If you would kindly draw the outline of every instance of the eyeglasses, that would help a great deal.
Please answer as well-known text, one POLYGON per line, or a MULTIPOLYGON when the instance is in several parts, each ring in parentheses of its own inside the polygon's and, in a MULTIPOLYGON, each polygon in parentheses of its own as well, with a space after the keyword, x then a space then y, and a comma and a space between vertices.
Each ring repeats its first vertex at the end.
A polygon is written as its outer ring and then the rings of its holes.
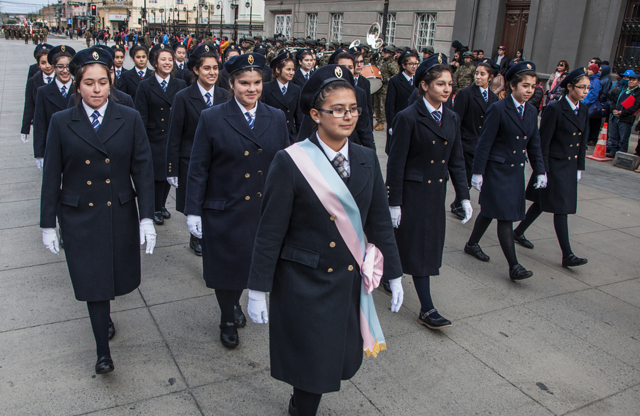
POLYGON ((566 65, 564 63, 560 63, 556 65, 558 66, 561 67, 559 66, 563 67, 566 65))
POLYGON ((361 115, 362 109, 361 107, 355 107, 348 110, 341 108, 337 108, 333 110, 316 109, 318 110, 318 111, 330 114, 332 114, 334 118, 342 118, 346 117, 347 112, 348 113, 353 117, 357 117, 361 115))
POLYGON ((420 64, 416 62, 414 63, 407 63, 404 65, 409 66, 417 66, 420 64))
POLYGON ((364 61, 363 60, 361 61, 355 61, 355 65, 364 65, 364 61))
POLYGON ((54 67, 60 71, 69 70, 69 65, 55 65, 56 66, 54 67))
POLYGON ((586 90, 587 91, 591 91, 592 89, 592 87, 590 86, 579 86, 575 85, 574 88, 582 91, 586 90))

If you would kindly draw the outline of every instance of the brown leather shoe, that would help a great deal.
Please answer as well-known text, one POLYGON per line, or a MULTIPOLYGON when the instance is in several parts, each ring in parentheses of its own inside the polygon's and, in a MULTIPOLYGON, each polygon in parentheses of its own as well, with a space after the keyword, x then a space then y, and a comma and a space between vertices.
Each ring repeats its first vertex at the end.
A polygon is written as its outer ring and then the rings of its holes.
POLYGON ((384 123, 379 123, 373 128, 377 131, 380 131, 384 130, 385 127, 384 123))

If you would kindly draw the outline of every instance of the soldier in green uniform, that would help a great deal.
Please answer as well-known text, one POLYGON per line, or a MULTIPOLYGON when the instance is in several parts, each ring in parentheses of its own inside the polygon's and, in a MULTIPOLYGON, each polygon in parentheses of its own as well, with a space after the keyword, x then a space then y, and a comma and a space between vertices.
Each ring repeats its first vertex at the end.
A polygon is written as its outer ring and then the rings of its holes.
POLYGON ((87 48, 91 47, 92 34, 90 28, 87 28, 84 33, 84 37, 86 41, 87 48))
POLYGON ((464 61, 463 65, 457 69, 453 76, 453 93, 456 93, 461 90, 469 86, 474 83, 475 72, 476 68, 473 62, 473 54, 468 51, 464 52, 462 56, 464 61))
POLYGON ((392 45, 388 45, 383 48, 383 57, 378 66, 382 77, 383 85, 373 96, 373 111, 378 115, 376 119, 377 121, 374 127, 375 130, 380 131, 385 130, 386 116, 385 118, 384 104, 386 99, 387 87, 390 78, 396 75, 399 71, 398 64, 394 58, 395 54, 395 47, 392 45))
POLYGON ((151 48, 151 40, 149 32, 147 31, 144 36, 144 42, 146 47, 150 50, 151 48))
POLYGON ((276 57, 280 50, 282 50, 282 43, 278 37, 277 37, 273 39, 273 47, 272 47, 267 55, 266 60, 267 65, 269 65, 272 59, 276 57))
POLYGON ((45 26, 42 31, 42 41, 46 43, 47 41, 48 34, 48 30, 45 26))
MULTIPOLYGON (((26 29, 24 37, 25 41, 25 44, 28 44, 29 40, 29 31, 30 30, 26 29)), ((36 35, 35 30, 34 32, 34 41, 36 37, 36 35)))

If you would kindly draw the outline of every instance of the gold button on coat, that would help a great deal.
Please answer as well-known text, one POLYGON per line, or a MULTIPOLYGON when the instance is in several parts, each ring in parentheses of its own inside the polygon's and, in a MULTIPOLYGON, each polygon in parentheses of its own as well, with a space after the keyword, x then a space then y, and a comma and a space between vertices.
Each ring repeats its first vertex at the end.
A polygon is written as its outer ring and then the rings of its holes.
POLYGON ((262 193, 260 192, 258 192, 257 195, 257 197, 262 197, 262 193))
POLYGON ((87 204, 91 207, 93 206, 93 203, 91 203, 87 204))
POLYGON ((111 202, 109 200, 107 203, 107 206, 111 206, 111 202))
POLYGON ((249 178, 250 176, 249 172, 248 174, 247 172, 244 176, 246 177, 244 178, 249 178))
POLYGON ((444 179, 439 179, 439 183, 440 181, 442 184, 443 180, 444 179))
POLYGON ((348 271, 353 271, 354 269, 353 265, 349 265, 348 267, 348 271))
POLYGON ((448 145, 448 141, 445 141, 444 144, 447 145, 448 145))
POLYGON ((258 171, 257 174, 258 176, 262 176, 263 174, 263 172, 262 171, 258 171))
POLYGON ((336 243, 334 242, 332 242, 328 245, 332 248, 334 248, 336 245, 336 243))
POLYGON ((445 160, 442 160, 443 165, 445 162, 445 160))
POLYGON ((93 183, 91 181, 87 181, 87 185, 91 185, 93 183))
POLYGON ((250 200, 250 196, 246 196, 245 199, 246 200, 250 200))
POLYGON ((428 180, 429 185, 431 182, 431 180, 428 180))
POLYGON ((88 160, 85 161, 86 164, 90 164, 90 161, 88 160))
POLYGON ((258 149, 257 152, 258 154, 262 154, 263 153, 263 149, 258 149))
POLYGON ((431 160, 432 165, 434 162, 434 160, 431 160))
POLYGON ((106 164, 110 163, 110 159, 108 157, 106 160, 105 158, 105 163, 108 163, 106 164))
POLYGON ((330 267, 327 271, 328 273, 332 273, 333 271, 332 267, 331 269, 330 267))
POLYGON ((110 184, 110 179, 107 179, 106 182, 108 184, 110 184))
POLYGON ((247 152, 246 150, 244 153, 244 156, 248 156, 249 154, 248 150, 247 152))
POLYGON ((330 218, 331 221, 335 221, 336 220, 336 216, 335 215, 331 215, 330 218))

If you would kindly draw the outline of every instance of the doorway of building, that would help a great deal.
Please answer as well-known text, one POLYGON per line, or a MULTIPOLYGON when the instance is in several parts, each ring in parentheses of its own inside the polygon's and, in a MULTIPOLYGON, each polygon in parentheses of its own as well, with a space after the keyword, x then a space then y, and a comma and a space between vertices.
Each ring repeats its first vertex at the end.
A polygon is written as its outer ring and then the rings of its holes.
POLYGON ((501 40, 500 44, 506 46, 506 56, 513 60, 516 56, 516 51, 523 48, 526 34, 530 5, 530 0, 506 0, 504 22, 501 40))

